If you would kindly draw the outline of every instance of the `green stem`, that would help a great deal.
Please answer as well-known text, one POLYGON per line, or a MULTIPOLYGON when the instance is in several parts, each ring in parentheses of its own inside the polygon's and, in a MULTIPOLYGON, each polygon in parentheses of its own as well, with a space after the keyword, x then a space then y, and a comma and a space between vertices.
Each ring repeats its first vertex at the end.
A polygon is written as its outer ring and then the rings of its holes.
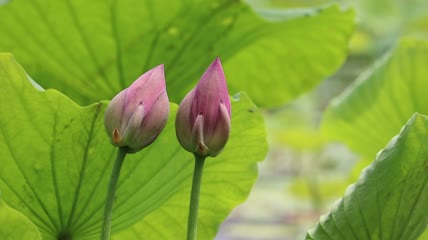
POLYGON ((198 209, 199 207, 199 200, 201 184, 202 179, 203 169, 206 157, 202 157, 196 154, 195 155, 195 166, 193 176, 190 203, 188 219, 187 240, 196 240, 197 234, 198 209))
POLYGON ((103 223, 102 227, 101 236, 101 240, 109 240, 110 238, 111 222, 112 218, 113 202, 114 202, 116 186, 119 178, 121 167, 127 152, 127 148, 125 147, 119 147, 117 157, 113 167, 108 188, 108 189, 104 211, 103 223))

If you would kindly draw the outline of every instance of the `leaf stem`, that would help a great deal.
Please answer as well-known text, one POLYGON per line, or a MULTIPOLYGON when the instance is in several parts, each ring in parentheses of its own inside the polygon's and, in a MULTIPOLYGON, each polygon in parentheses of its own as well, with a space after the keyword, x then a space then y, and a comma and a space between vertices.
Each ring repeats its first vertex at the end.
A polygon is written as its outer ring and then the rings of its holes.
POLYGON ((188 219, 187 240, 196 240, 197 234, 198 209, 199 207, 199 200, 201 184, 202 179, 203 169, 206 157, 199 156, 198 154, 194 154, 195 158, 195 166, 193 176, 190 203, 188 219))
POLYGON ((110 240, 111 223, 112 217, 113 203, 115 198, 115 193, 116 187, 119 177, 121 168, 127 152, 127 147, 120 147, 118 150, 117 156, 113 167, 108 188, 105 207, 104 212, 103 222, 101 234, 101 240, 110 240))

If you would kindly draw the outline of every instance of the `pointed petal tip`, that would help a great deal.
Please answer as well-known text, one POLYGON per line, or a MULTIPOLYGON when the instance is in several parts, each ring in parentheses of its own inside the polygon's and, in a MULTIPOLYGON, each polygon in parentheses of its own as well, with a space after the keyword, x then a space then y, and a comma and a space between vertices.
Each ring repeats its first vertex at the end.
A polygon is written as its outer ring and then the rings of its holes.
POLYGON ((161 64, 155 67, 151 70, 149 71, 160 71, 164 73, 164 64, 161 64))
POLYGON ((203 76, 202 78, 204 78, 205 74, 215 72, 220 72, 223 77, 224 77, 224 74, 222 65, 219 57, 216 57, 214 61, 210 64, 203 76))
POLYGON ((160 76, 160 79, 159 77, 155 78, 158 80, 162 80, 162 82, 165 82, 166 81, 165 76, 164 68, 164 64, 161 64, 155 67, 151 70, 149 70, 153 73, 151 74, 156 74, 156 76, 160 76))
POLYGON ((222 66, 220 58, 217 56, 211 65, 214 67, 222 69, 222 66))

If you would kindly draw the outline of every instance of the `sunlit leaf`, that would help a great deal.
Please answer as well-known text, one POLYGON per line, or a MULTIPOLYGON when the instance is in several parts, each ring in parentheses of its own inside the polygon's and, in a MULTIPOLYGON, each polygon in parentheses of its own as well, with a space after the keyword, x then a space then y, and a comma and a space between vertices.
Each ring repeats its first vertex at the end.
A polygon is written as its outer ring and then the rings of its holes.
POLYGON ((426 228, 428 223, 428 117, 420 114, 414 114, 397 137, 393 138, 390 142, 378 155, 373 163, 362 172, 358 181, 348 188, 344 196, 336 205, 329 214, 322 217, 314 229, 310 230, 306 239, 327 240, 353 240, 368 239, 391 240, 413 240, 418 238, 426 228))
MULTIPOLYGON (((103 125, 106 102, 102 102, 85 107, 80 107, 56 90, 39 91, 32 86, 24 72, 12 58, 10 54, 0 54, 0 149, 1 162, 0 175, 0 188, 4 193, 5 202, 25 215, 38 227, 44 239, 98 239, 99 235, 108 179, 117 149, 110 144, 103 125)), ((167 126, 153 145, 136 154, 128 155, 125 160, 118 185, 113 218, 113 232, 117 233, 142 220, 150 219, 154 222, 159 221, 177 221, 183 224, 166 225, 161 234, 185 235, 186 228, 182 225, 188 220, 184 212, 187 207, 188 190, 193 169, 193 156, 181 148, 175 136, 174 121, 177 105, 171 104, 172 111, 167 126), (179 199, 178 204, 170 204, 179 199)), ((207 160, 203 185, 201 205, 201 239, 213 238, 218 226, 235 206, 246 198, 257 176, 257 162, 263 159, 267 150, 263 120, 261 114, 245 94, 241 94, 240 99, 232 102, 232 132, 225 150, 219 157, 207 160), (210 205, 211 213, 204 213, 208 202, 215 205, 210 205)), ((155 228, 149 228, 148 233, 155 228)))
POLYGON ((2 200, 0 194, 0 239, 5 240, 12 240, 25 239, 40 240, 42 239, 40 233, 35 225, 23 215, 15 210, 7 206, 2 200))
POLYGON ((417 239, 420 240, 427 240, 428 238, 428 231, 427 230, 417 239))
POLYGON ((264 20, 242 1, 230 0, 205 1, 199 0, 173 1, 164 0, 150 1, 128 0, 77 0, 69 1, 47 0, 14 0, 0 7, 0 51, 13 52, 31 76, 45 88, 56 88, 80 104, 87 104, 106 99, 110 99, 144 72, 160 64, 165 63, 168 93, 172 101, 179 102, 193 86, 214 57, 219 56, 225 64, 225 70, 231 92, 246 91, 259 104, 266 106, 280 105, 312 87, 339 67, 345 58, 348 40, 354 25, 354 13, 350 10, 343 10, 336 6, 296 14, 292 12, 278 12, 285 20, 271 22, 264 20))
POLYGON ((427 66, 428 58, 428 41, 421 39, 403 39, 393 51, 389 53, 370 70, 361 76, 344 94, 333 101, 325 113, 322 126, 324 134, 332 139, 341 141, 347 144, 350 148, 366 157, 373 158, 378 151, 392 138, 415 112, 428 113, 428 70, 427 66))
POLYGON ((261 26, 271 33, 264 36, 255 43, 244 48, 226 63, 226 70, 229 70, 228 75, 232 89, 244 89, 252 98, 255 102, 264 105, 279 105, 294 98, 301 93, 314 87, 319 81, 338 69, 346 56, 348 38, 353 29, 353 23, 354 13, 350 10, 342 10, 335 5, 325 9, 315 9, 296 13, 292 10, 269 11, 270 18, 275 22, 261 26))

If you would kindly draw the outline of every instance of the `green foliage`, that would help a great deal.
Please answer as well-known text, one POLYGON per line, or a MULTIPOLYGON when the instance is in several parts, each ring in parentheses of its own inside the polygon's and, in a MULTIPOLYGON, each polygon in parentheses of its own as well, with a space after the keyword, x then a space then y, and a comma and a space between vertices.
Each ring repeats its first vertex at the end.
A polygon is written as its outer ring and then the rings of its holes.
POLYGON ((300 128, 294 128, 286 129, 282 131, 278 132, 277 141, 295 150, 304 152, 319 151, 323 146, 325 148, 326 142, 317 129, 312 129, 308 127, 302 127, 300 128))
POLYGON ((2 200, 0 194, 0 239, 5 240, 29 239, 36 240, 42 240, 40 233, 34 224, 23 215, 15 210, 7 206, 2 200))
POLYGON ((371 158, 397 133, 407 120, 415 112, 428 114, 428 102, 426 98, 428 94, 428 69, 425 65, 428 61, 428 41, 421 39, 405 39, 400 41, 396 49, 389 53, 377 63, 375 67, 364 74, 341 96, 333 102, 326 111, 322 126, 323 133, 331 139, 339 140, 345 143, 353 150, 365 157, 371 158))
MULTIPOLYGON (((381 152, 374 163, 364 171, 357 183, 349 189, 337 207, 327 216, 322 218, 317 226, 307 237, 317 239, 345 239, 416 239, 425 230, 428 220, 424 213, 427 192, 424 188, 426 183, 423 173, 426 175, 426 147, 424 143, 426 136, 426 117, 419 115, 415 115, 402 131, 399 137, 388 145, 387 149, 381 152)), ((324 135, 331 139, 343 141, 353 150, 363 156, 364 161, 360 161, 353 171, 353 175, 371 163, 366 159, 373 159, 377 151, 400 130, 410 116, 416 112, 425 113, 428 106, 426 100, 428 71, 425 65, 428 60, 428 41, 421 38, 405 38, 398 43, 396 48, 386 55, 371 69, 364 74, 348 89, 338 98, 332 102, 325 113, 322 128, 324 135)))
POLYGON ((397 137, 393 138, 390 142, 380 153, 372 164, 363 171, 358 181, 349 187, 343 197, 328 215, 323 216, 315 228, 309 231, 306 239, 329 240, 356 239, 375 239, 384 240, 405 239, 410 240, 417 239, 427 227, 428 219, 428 117, 416 113, 408 122, 397 137))
POLYGON ((426 10, 428 6, 428 2, 424 0, 394 0, 396 1, 382 0, 375 1, 367 0, 356 0, 358 1, 347 0, 349 3, 354 5, 359 13, 362 17, 363 27, 368 28, 372 28, 374 32, 379 34, 392 33, 391 31, 405 32, 407 27, 421 18, 428 16, 426 10))
MULTIPOLYGON (((0 143, 0 156, 2 156, 2 165, 0 169, 0 188, 4 194, 4 199, 9 205, 29 218, 39 229, 44 239, 56 239, 60 236, 72 236, 73 240, 84 239, 98 239, 108 179, 117 149, 110 144, 103 125, 104 118, 103 113, 107 102, 101 102, 82 108, 56 90, 39 91, 32 86, 22 68, 15 62, 10 54, 0 54, 0 143)), ((184 239, 190 185, 193 166, 193 156, 181 148, 175 137, 174 122, 177 105, 172 104, 170 118, 165 129, 153 145, 136 154, 128 155, 124 163, 119 181, 113 215, 113 232, 117 233, 133 225, 132 232, 140 232, 145 239, 184 239)), ((213 239, 218 226, 235 206, 245 200, 257 176, 257 162, 263 159, 267 151, 266 139, 262 115, 244 93, 232 103, 232 132, 225 150, 219 157, 207 159, 202 189, 199 239, 213 239)), ((118 235, 115 239, 129 239, 126 231, 118 235)), ((0 232, 14 226, 5 224, 0 226, 0 232)))
MULTIPOLYGON (((341 178, 337 177, 335 178, 331 178, 329 179, 323 178, 316 183, 316 189, 320 196, 321 200, 328 199, 326 200, 335 199, 341 196, 342 192, 340 192, 348 186, 348 182, 341 178)), ((311 188, 312 180, 307 176, 305 177, 299 177, 294 179, 291 183, 289 189, 290 193, 291 193, 295 196, 306 199, 313 197, 311 192, 311 188)))
POLYGON ((220 56, 223 61, 230 91, 234 93, 244 90, 261 106, 278 106, 313 87, 320 81, 335 71, 342 63, 346 55, 347 43, 354 24, 354 13, 350 10, 343 10, 335 6, 303 13, 287 12, 278 13, 285 20, 267 21, 256 15, 251 8, 241 1, 233 0, 204 1, 200 0, 176 1, 163 0, 153 1, 125 0, 116 1, 98 0, 87 1, 81 0, 66 1, 48 0, 43 1, 19 0, 0 6, 0 36, 0 51, 12 52, 32 77, 45 88, 53 88, 62 92, 78 103, 86 105, 103 99, 110 99, 148 69, 160 64, 165 64, 168 91, 171 101, 179 102, 192 87, 215 56, 220 56))

